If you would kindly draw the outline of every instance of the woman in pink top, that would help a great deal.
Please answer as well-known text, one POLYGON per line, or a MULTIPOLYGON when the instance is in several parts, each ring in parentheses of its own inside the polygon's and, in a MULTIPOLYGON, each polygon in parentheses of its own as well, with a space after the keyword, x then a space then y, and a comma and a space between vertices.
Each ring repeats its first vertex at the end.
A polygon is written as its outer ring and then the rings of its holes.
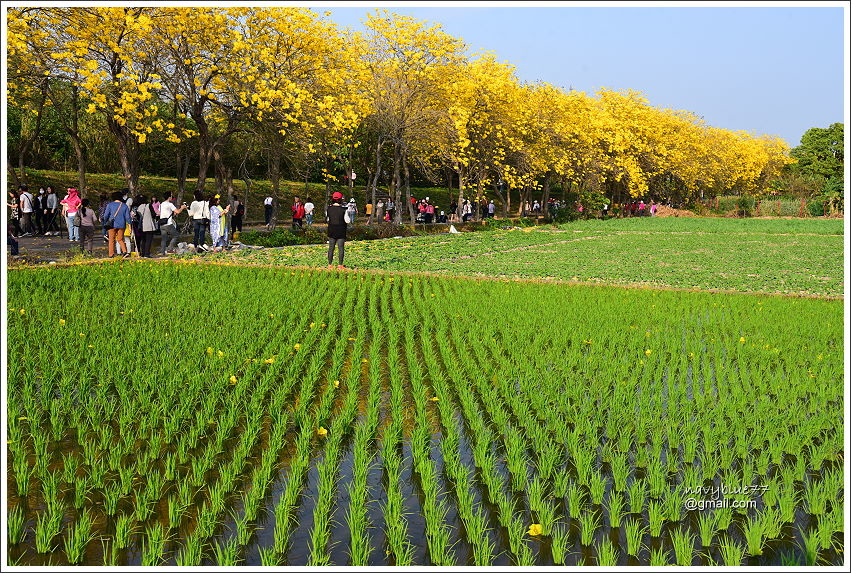
POLYGON ((74 220, 80 207, 82 202, 76 188, 68 188, 68 193, 64 199, 60 203, 62 206, 62 213, 66 220, 68 229, 69 239, 70 242, 77 242, 79 239, 79 233, 77 227, 74 226, 74 220))

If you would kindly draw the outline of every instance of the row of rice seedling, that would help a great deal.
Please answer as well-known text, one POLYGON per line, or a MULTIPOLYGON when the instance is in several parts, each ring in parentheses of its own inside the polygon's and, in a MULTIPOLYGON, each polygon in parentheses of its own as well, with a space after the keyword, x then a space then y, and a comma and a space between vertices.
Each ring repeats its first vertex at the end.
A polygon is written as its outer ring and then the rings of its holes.
POLYGON ((777 563, 780 551, 789 562, 835 562, 841 553, 843 487, 841 426, 842 368, 841 302, 589 288, 369 274, 124 263, 73 269, 14 271, 9 300, 30 296, 30 309, 10 304, 8 421, 10 488, 8 525, 12 562, 133 564, 236 565, 258 558, 263 565, 342 564, 531 564, 621 563, 777 563), (183 326, 157 330, 162 306, 153 293, 178 281, 190 290, 203 286, 224 300, 239 300, 240 310, 192 297, 180 302, 189 314, 183 326), (739 507, 693 509, 686 502, 714 497, 743 502, 739 507), (132 299, 103 287, 116 280, 139 284, 140 296, 132 299), (410 468, 422 499, 408 499, 404 474, 410 468), (73 311, 93 303, 110 322, 106 329, 93 313, 73 311), (65 288, 69 296, 57 302, 45 293, 65 288), (791 317, 808 316, 794 331, 786 328, 791 317), (115 341, 115 324, 126 331, 126 340, 115 341), (219 326, 198 336, 199 323, 219 326), (55 359, 76 356, 60 368, 55 359), (268 515, 272 526, 257 527, 268 515))

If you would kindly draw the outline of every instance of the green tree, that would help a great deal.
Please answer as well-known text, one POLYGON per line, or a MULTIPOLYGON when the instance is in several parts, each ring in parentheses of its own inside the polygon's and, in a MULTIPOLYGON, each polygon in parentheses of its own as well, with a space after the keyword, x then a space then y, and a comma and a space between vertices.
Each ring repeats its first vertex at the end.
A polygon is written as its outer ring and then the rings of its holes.
POLYGON ((826 181, 832 178, 842 182, 843 176, 844 156, 843 152, 844 132, 844 123, 833 123, 828 129, 814 128, 807 130, 801 139, 801 144, 791 150, 791 156, 797 159, 797 164, 791 167, 802 174, 822 176, 826 181))

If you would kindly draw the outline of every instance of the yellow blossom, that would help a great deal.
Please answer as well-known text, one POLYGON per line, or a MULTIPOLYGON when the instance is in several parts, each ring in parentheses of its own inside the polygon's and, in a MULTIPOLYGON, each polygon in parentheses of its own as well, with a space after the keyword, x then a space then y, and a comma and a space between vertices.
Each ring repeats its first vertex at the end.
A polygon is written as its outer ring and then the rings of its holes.
POLYGON ((298 343, 293 346, 293 349, 296 351, 300 350, 301 346, 299 343, 298 343))
POLYGON ((320 436, 326 436, 328 432, 327 429, 321 426, 317 429, 317 434, 320 436))
POLYGON ((61 325, 65 325, 66 323, 65 319, 59 319, 59 324, 61 325))
POLYGON ((339 380, 335 380, 333 383, 334 387, 337 388, 338 388, 340 384, 339 380))
POLYGON ((540 524, 534 523, 532 524, 531 524, 528 530, 528 535, 533 536, 538 536, 542 534, 542 528, 540 524))
POLYGON ((237 382, 237 378, 235 375, 231 375, 229 379, 231 385, 238 383, 237 382))
POLYGON ((740 337, 739 342, 743 344, 744 344, 746 340, 745 337, 740 337))
POLYGON ((207 347, 206 352, 207 354, 211 356, 213 352, 213 351, 212 347, 207 347))
POLYGON ((646 349, 644 352, 644 353, 646 356, 650 356, 652 352, 650 349, 646 349))

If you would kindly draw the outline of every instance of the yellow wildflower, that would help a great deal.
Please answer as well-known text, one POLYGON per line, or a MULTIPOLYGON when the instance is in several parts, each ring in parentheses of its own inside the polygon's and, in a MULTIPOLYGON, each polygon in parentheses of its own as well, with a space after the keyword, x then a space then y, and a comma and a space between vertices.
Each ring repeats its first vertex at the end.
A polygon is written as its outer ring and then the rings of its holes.
POLYGON ((327 429, 321 426, 317 429, 317 434, 322 437, 326 436, 328 432, 327 429))
POLYGON ((66 323, 65 319, 59 319, 59 324, 61 325, 65 325, 66 323))
POLYGON ((540 524, 534 523, 532 524, 531 524, 528 530, 528 535, 533 536, 538 536, 542 534, 542 528, 540 524))
POLYGON ((237 382, 237 378, 235 375, 231 375, 229 380, 231 385, 236 384, 237 382))

